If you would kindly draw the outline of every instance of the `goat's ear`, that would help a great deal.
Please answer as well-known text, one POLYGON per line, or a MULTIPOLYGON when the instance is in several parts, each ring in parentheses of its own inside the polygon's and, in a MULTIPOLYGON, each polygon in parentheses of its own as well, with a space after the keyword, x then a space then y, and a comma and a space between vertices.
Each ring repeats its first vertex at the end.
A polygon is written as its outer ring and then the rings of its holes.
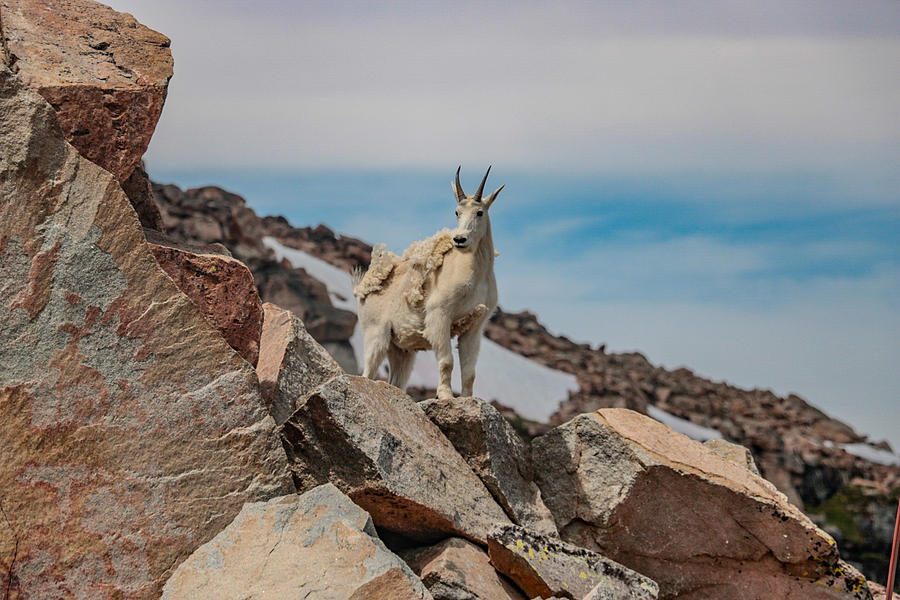
POLYGON ((499 187, 498 189, 493 192, 483 201, 485 206, 489 208, 501 191, 505 186, 505 184, 499 187))

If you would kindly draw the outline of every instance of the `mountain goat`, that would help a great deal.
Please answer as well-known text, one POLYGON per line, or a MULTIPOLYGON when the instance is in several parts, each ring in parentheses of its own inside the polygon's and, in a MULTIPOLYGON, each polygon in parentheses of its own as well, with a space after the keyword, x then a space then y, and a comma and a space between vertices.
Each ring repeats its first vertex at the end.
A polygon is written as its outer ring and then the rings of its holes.
POLYGON ((433 349, 437 359, 439 374, 437 398, 453 398, 450 384, 453 362, 451 338, 458 335, 463 396, 472 396, 476 364, 485 323, 497 305, 497 287, 493 269, 495 256, 489 214, 489 210, 504 185, 482 199, 485 182, 490 171, 490 166, 475 194, 466 196, 460 183, 458 169, 452 186, 456 200, 457 227, 452 232, 445 229, 426 240, 414 243, 400 256, 385 250, 383 244, 375 247, 369 268, 365 273, 357 272, 354 279, 354 293, 359 305, 358 314, 364 337, 364 376, 374 378, 386 355, 390 366, 390 383, 402 389, 406 387, 417 351, 433 349))

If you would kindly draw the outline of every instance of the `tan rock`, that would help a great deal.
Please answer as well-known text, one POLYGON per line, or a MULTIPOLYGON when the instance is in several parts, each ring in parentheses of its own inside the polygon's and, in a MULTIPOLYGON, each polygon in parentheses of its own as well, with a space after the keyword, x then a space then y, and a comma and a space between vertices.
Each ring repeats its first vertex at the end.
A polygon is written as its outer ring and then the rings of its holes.
POLYGON ((721 599, 770 598, 799 599, 870 598, 864 579, 851 567, 840 561, 833 539, 817 527, 770 484, 741 465, 725 459, 700 444, 647 417, 625 409, 606 409, 580 416, 533 441, 533 454, 536 478, 564 540, 598 551, 658 581, 661 598, 721 599))
POLYGON ((378 537, 369 515, 331 484, 325 484, 302 495, 283 496, 264 502, 246 504, 233 522, 180 565, 164 587, 162 600, 214 599, 219 600, 335 600, 352 599, 431 600, 431 596, 422 583, 403 561, 387 549, 378 537))
POLYGON ((180 289, 193 301, 212 325, 219 330, 230 346, 236 350, 252 365, 256 365, 259 353, 263 316, 262 304, 254 283, 253 275, 243 263, 226 255, 204 251, 192 251, 179 244, 173 243, 161 236, 153 236, 149 246, 159 264, 180 289))
POLYGON ((290 312, 270 303, 265 303, 260 355, 257 371, 263 396, 276 423, 280 425, 294 412, 297 401, 305 397, 320 385, 342 374, 343 370, 324 348, 307 333, 301 320, 290 312))
POLYGON ((460 536, 485 545, 488 531, 497 523, 510 522, 487 490, 446 438, 409 397, 393 386, 366 378, 344 375, 331 380, 298 402, 297 409, 283 426, 283 437, 297 489, 303 491, 325 482, 332 482, 369 513, 378 528, 427 544, 448 536, 460 536))
POLYGON ((0 438, 1 568, 10 598, 157 598, 173 567, 232 520, 245 501, 263 500, 290 490, 284 454, 261 399, 253 369, 233 350, 158 265, 148 247, 137 218, 115 179, 68 146, 50 105, 0 65, 0 438))
POLYGON ((404 554, 405 560, 430 591, 435 600, 524 600, 525 596, 491 566, 488 556, 480 547, 460 538, 449 538, 433 546, 414 550, 404 554))
POLYGON ((711 439, 703 442, 703 445, 723 458, 738 465, 743 466, 756 475, 760 475, 759 470, 749 449, 743 446, 721 439, 711 439))
POLYGON ((145 152, 162 110, 173 65, 169 39, 137 22, 131 15, 117 12, 102 4, 89 0, 2 0, 2 25, 8 48, 13 57, 13 66, 24 83, 38 92, 57 112, 60 125, 67 138, 83 156, 112 173, 120 183, 129 178, 145 152))
POLYGON ((432 421, 438 426, 485 485, 513 522, 538 532, 553 535, 557 534, 552 516, 542 501, 540 491, 534 482, 530 455, 520 437, 494 407, 478 398, 465 397, 442 400, 427 400, 418 404, 432 421))
POLYGON ((511 579, 531 597, 538 596, 582 599, 592 595, 593 600, 652 600, 657 598, 658 586, 654 581, 594 552, 560 541, 553 537, 541 535, 518 526, 509 525, 496 527, 489 536, 489 553, 492 564, 511 579))

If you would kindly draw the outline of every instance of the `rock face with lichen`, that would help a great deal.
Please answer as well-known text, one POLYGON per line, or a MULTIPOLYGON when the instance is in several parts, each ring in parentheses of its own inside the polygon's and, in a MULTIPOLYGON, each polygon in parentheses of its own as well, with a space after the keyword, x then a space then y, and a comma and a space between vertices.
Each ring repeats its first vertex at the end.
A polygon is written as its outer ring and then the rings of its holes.
POLYGON ((582 599, 589 595, 596 600, 656 600, 659 586, 652 580, 596 553, 517 526, 498 526, 489 536, 489 552, 491 561, 498 570, 510 578, 531 597, 539 596, 545 598, 552 597, 582 599))
POLYGON ((235 352, 155 262, 135 214, 114 176, 81 156, 66 141, 51 105, 4 66, 0 66, 0 365, 0 496, 4 517, 0 532, 3 587, 19 598, 156 598, 174 566, 228 523, 245 503, 285 493, 289 488, 284 454, 259 394, 254 370, 235 352))
POLYGON ((246 504, 233 522, 180 565, 163 589, 162 600, 192 600, 204 598, 220 600, 270 600, 309 598, 320 600, 431 600, 432 596, 406 564, 389 550, 378 537, 369 515, 331 484, 325 484, 302 495, 283 496, 264 502, 246 504))
POLYGON ((809 520, 765 479, 652 419, 625 409, 606 409, 582 415, 535 440, 533 450, 537 480, 564 540, 598 551, 658 581, 661 598, 716 598, 720 600, 751 598, 818 599, 869 599, 864 577, 840 559, 833 539, 809 520))

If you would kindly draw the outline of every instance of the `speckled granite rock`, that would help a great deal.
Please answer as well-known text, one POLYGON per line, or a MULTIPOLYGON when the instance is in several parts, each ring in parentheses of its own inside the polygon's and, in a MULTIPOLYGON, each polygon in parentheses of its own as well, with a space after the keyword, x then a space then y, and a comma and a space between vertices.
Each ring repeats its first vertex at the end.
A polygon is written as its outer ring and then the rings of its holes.
POLYGON ((477 397, 427 400, 418 404, 447 437, 456 449, 482 481, 513 522, 541 533, 557 535, 552 516, 542 501, 540 491, 534 482, 530 454, 519 436, 494 407, 477 397))
POLYGON ((660 584, 660 597, 722 600, 754 598, 815 599, 870 599, 863 576, 840 560, 833 538, 819 529, 769 483, 742 465, 732 462, 647 416, 625 409, 605 409, 580 416, 533 441, 533 455, 536 477, 563 539, 601 553, 655 579, 660 584))
POLYGON ((508 519, 481 482, 440 431, 411 399, 396 388, 385 383, 364 378, 344 375, 333 379, 299 402, 297 409, 283 426, 283 438, 298 491, 303 491, 326 482, 332 482, 369 513, 378 527, 411 539, 428 543, 453 535, 485 544, 487 534, 496 523, 509 523, 508 519))
POLYGON ((266 502, 247 503, 232 523, 183 562, 165 585, 161 600, 345 600, 431 600, 431 596, 418 578, 402 560, 388 550, 378 537, 369 515, 330 483, 315 488, 304 494, 279 497, 266 502))
POLYGON ((509 577, 530 596, 583 599, 589 595, 596 600, 652 600, 657 598, 658 586, 651 579, 598 554, 548 536, 541 535, 518 526, 499 526, 489 535, 489 551, 491 561, 497 569, 509 577))
POLYGON ((284 454, 260 395, 254 371, 225 341, 158 265, 148 247, 136 215, 114 177, 80 155, 66 142, 50 104, 0 65, 0 441, 0 500, 3 516, 0 528, 0 588, 19 598, 158 598, 163 583, 177 564, 234 518, 244 502, 265 499, 291 490, 284 454))

